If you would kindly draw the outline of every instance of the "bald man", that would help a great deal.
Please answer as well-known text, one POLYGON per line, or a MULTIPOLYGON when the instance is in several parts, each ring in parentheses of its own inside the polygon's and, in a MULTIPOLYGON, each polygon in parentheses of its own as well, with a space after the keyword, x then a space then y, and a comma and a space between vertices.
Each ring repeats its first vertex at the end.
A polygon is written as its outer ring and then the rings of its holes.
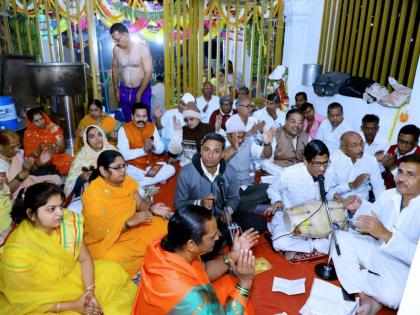
POLYGON ((362 199, 369 200, 369 192, 372 188, 375 197, 378 198, 385 189, 384 184, 376 158, 368 154, 364 154, 364 142, 359 134, 353 131, 344 132, 340 139, 340 150, 338 150, 331 155, 331 166, 335 173, 335 184, 333 190, 338 193, 346 197, 350 195, 356 195, 362 199))

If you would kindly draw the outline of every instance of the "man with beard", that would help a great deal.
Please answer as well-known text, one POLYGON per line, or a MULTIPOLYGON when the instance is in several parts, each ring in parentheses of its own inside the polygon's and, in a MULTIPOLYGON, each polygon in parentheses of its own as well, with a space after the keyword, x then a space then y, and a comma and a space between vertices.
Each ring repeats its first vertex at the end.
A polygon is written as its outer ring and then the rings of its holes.
POLYGON ((150 81, 152 77, 153 61, 150 51, 146 43, 141 41, 135 41, 129 35, 127 27, 120 23, 116 23, 111 26, 110 31, 112 39, 115 44, 113 48, 112 67, 112 76, 114 92, 121 106, 125 121, 131 121, 131 107, 134 103, 141 102, 146 105, 148 112, 148 118, 151 122, 151 92, 150 81), (121 81, 119 84, 119 71, 121 67, 121 81))
POLYGON ((345 196, 352 195, 356 195, 361 198, 367 200, 369 199, 369 192, 372 188, 375 197, 378 198, 385 189, 379 166, 375 158, 368 154, 364 154, 364 143, 360 135, 356 132, 352 131, 347 131, 341 137, 341 143, 340 150, 334 152, 331 156, 331 165, 335 175, 335 186, 333 190, 345 196))
POLYGON ((147 106, 141 103, 135 103, 132 108, 132 120, 119 129, 118 134, 118 147, 125 160, 129 164, 140 170, 140 175, 134 178, 143 186, 152 185, 166 180, 175 174, 175 170, 173 166, 162 162, 157 162, 160 168, 154 176, 147 176, 147 173, 152 166, 151 164, 155 154, 162 154, 164 150, 164 146, 160 138, 159 133, 154 124, 148 121, 148 110, 147 106))
POLYGON ((386 190, 374 204, 364 201, 354 202, 354 209, 358 209, 352 225, 362 234, 340 231, 337 236, 341 251, 340 256, 333 249, 333 258, 336 271, 339 280, 344 289, 350 294, 358 294, 361 304, 356 314, 367 315, 377 314, 383 305, 395 309, 399 306, 420 235, 420 155, 407 155, 401 159, 395 179, 397 188, 386 190))
POLYGON ((316 139, 323 141, 329 149, 331 153, 339 149, 340 145, 340 138, 343 133, 347 131, 352 131, 353 129, 344 119, 343 106, 335 101, 328 106, 328 114, 327 118, 321 123, 316 135, 316 139))

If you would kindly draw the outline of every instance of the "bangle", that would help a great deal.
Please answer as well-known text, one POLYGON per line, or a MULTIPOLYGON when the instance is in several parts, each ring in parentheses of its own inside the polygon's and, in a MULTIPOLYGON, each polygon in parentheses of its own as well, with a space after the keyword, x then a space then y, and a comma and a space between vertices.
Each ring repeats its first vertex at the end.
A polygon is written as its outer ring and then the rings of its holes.
POLYGON ((236 285, 236 288, 241 295, 246 298, 248 298, 250 294, 250 290, 248 289, 246 289, 240 286, 238 282, 236 285))
POLYGON ((20 177, 19 174, 17 174, 14 179, 15 179, 20 182, 23 182, 24 180, 24 178, 20 177))
POLYGON ((92 284, 90 285, 86 288, 85 292, 89 292, 87 291, 93 292, 96 286, 94 285, 96 284, 92 284))
POLYGON ((56 308, 56 313, 60 313, 60 308, 61 302, 58 302, 56 308))
POLYGON ((228 260, 228 256, 229 255, 225 254, 223 256, 223 261, 225 265, 230 266, 229 259, 228 260))

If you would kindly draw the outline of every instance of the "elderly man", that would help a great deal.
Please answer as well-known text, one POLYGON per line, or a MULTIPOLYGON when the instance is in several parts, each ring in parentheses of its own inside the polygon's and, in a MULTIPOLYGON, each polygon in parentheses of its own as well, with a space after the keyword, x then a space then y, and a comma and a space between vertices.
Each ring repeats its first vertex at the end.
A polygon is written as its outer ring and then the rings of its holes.
POLYGON ((229 148, 225 150, 225 160, 233 167, 237 174, 240 187, 240 201, 239 210, 252 211, 260 204, 269 203, 267 192, 268 184, 255 183, 254 178, 250 177, 250 166, 252 158, 270 158, 272 151, 271 142, 275 134, 275 130, 273 127, 264 132, 263 137, 263 145, 259 145, 251 138, 247 138, 245 126, 242 121, 238 116, 234 116, 226 122, 226 127, 227 139, 230 144, 229 148))
POLYGON ((365 200, 369 200, 369 192, 372 187, 375 198, 378 198, 385 189, 379 166, 375 158, 368 154, 364 154, 364 143, 360 135, 356 132, 352 131, 347 131, 341 137, 341 143, 340 150, 334 152, 331 156, 331 166, 335 173, 335 186, 333 190, 345 196, 352 195, 356 195, 365 200))
MULTIPOLYGON (((320 176, 325 176, 325 191, 327 191, 327 199, 332 199, 333 193, 330 188, 332 187, 334 180, 334 175, 329 165, 329 151, 325 144, 319 140, 311 140, 304 149, 304 162, 285 168, 281 175, 277 177, 276 181, 272 183, 267 191, 269 197, 271 201, 271 205, 266 214, 275 214, 268 227, 272 235, 273 247, 278 251, 287 251, 311 253, 315 250, 321 253, 328 253, 328 238, 318 239, 305 239, 301 237, 294 237, 290 232, 290 227, 286 226, 284 219, 284 210, 292 207, 297 206, 320 199, 320 189, 318 180, 320 176)), ((352 200, 352 198, 345 199, 345 204, 352 200)))
POLYGON ((337 236, 341 251, 341 256, 333 250, 333 259, 338 278, 344 289, 351 294, 357 294, 360 298, 360 306, 356 313, 370 315, 377 314, 383 305, 393 308, 398 308, 404 289, 420 235, 420 155, 406 155, 400 161, 396 178, 396 189, 386 190, 373 205, 365 201, 356 203, 354 209, 360 206, 353 221, 353 225, 361 234, 346 232, 339 232, 337 236))
POLYGON ((305 117, 304 126, 304 130, 308 133, 310 137, 314 139, 315 138, 320 125, 325 119, 325 117, 319 114, 315 113, 315 110, 313 104, 306 102, 302 104, 301 109, 305 117))
POLYGON ((335 102, 328 105, 328 119, 324 120, 321 124, 319 128, 317 133, 316 138, 322 141, 326 144, 329 149, 331 153, 339 149, 340 145, 340 138, 343 133, 347 131, 353 131, 352 127, 344 120, 343 112, 343 108, 341 104, 335 102))
POLYGON ((237 113, 237 111, 233 109, 232 108, 233 104, 233 100, 231 96, 224 96, 220 97, 220 108, 214 111, 211 115, 209 122, 210 125, 214 127, 217 132, 223 135, 225 135, 224 134, 226 130, 226 121, 233 115, 237 113))
POLYGON ((195 99, 193 95, 189 93, 185 93, 180 99, 178 106, 179 107, 165 111, 162 117, 162 112, 158 108, 155 112, 156 120, 156 127, 161 131, 162 141, 164 144, 164 151, 168 151, 168 146, 171 140, 176 136, 177 132, 181 127, 185 125, 183 114, 184 109, 189 102, 195 102, 195 99))
POLYGON ((302 162, 304 149, 309 140, 309 136, 303 129, 303 125, 304 117, 302 112, 297 109, 292 109, 287 112, 285 125, 277 130, 276 135, 272 143, 274 152, 271 160, 263 160, 261 164, 263 170, 273 176, 280 175, 284 167, 287 167, 302 162))
POLYGON ((213 85, 209 82, 207 81, 203 83, 202 90, 203 95, 197 98, 197 105, 199 110, 200 110, 202 122, 207 123, 209 123, 210 117, 213 112, 219 108, 220 104, 219 100, 219 96, 213 95, 213 85))
POLYGON ((130 165, 136 168, 138 172, 132 172, 130 168, 126 171, 139 182, 143 186, 149 186, 167 180, 175 174, 175 170, 173 166, 159 161, 158 172, 152 176, 149 172, 154 154, 163 154, 164 146, 160 139, 159 133, 154 124, 148 121, 148 107, 140 103, 135 103, 132 108, 132 120, 121 127, 118 132, 118 147, 125 160, 130 165))
MULTIPOLYGON (((174 201, 175 210, 182 210, 189 204, 193 204, 200 205, 212 211, 213 215, 216 217, 219 229, 222 234, 221 240, 228 241, 229 237, 226 225, 226 217, 231 217, 244 231, 252 227, 258 229, 264 230, 266 226, 265 218, 255 213, 242 211, 237 211, 240 200, 239 195, 239 189, 240 189, 236 172, 231 165, 227 164, 223 158, 224 154, 225 139, 221 135, 214 133, 210 133, 203 138, 200 153, 194 155, 192 162, 181 169, 177 179, 176 189, 174 201)), ((218 253, 222 244, 220 243, 215 247, 213 253, 218 253)))
POLYGON ((278 108, 278 105, 280 101, 279 97, 275 93, 271 93, 273 94, 268 95, 266 99, 264 99, 264 107, 253 114, 253 117, 260 121, 265 121, 265 128, 267 129, 273 127, 276 129, 282 126, 285 122, 285 113, 278 108))
POLYGON ((180 154, 180 166, 184 166, 192 161, 193 156, 198 152, 200 152, 201 142, 204 136, 208 133, 214 132, 214 128, 208 124, 201 121, 201 115, 195 103, 191 102, 186 105, 186 106, 183 112, 183 118, 186 124, 182 127, 179 125, 176 133, 169 144, 168 151, 171 155, 176 155, 180 154))
POLYGON ((151 92, 150 81, 152 77, 153 63, 152 57, 149 49, 146 43, 141 41, 133 41, 128 33, 128 29, 121 23, 116 23, 111 26, 110 31, 111 36, 115 44, 113 48, 112 67, 112 76, 114 92, 121 106, 125 121, 131 121, 131 108, 134 103, 141 102, 146 105, 148 112, 148 118, 151 122, 151 92), (118 87, 119 77, 119 69, 121 66, 121 72, 122 80, 118 87))
POLYGON ((395 187, 395 183, 394 178, 398 169, 399 161, 402 157, 406 155, 413 154, 420 155, 420 147, 418 146, 418 142, 420 133, 420 129, 416 126, 411 124, 405 126, 400 129, 397 140, 397 144, 392 145, 388 150, 382 162, 385 167, 385 172, 383 173, 383 177, 385 181, 385 184, 388 189, 395 187))

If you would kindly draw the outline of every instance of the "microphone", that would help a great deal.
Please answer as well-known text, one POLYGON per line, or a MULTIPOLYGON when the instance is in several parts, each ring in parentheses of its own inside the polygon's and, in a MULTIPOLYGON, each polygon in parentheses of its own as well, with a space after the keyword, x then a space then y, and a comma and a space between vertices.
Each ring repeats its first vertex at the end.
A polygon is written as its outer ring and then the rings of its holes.
POLYGON ((320 196, 322 201, 325 201, 326 194, 325 189, 325 177, 323 175, 319 175, 318 178, 319 187, 320 191, 320 196))
POLYGON ((226 195, 225 184, 224 178, 222 176, 218 176, 217 180, 218 180, 222 202, 222 207, 225 208, 227 199, 226 195))

